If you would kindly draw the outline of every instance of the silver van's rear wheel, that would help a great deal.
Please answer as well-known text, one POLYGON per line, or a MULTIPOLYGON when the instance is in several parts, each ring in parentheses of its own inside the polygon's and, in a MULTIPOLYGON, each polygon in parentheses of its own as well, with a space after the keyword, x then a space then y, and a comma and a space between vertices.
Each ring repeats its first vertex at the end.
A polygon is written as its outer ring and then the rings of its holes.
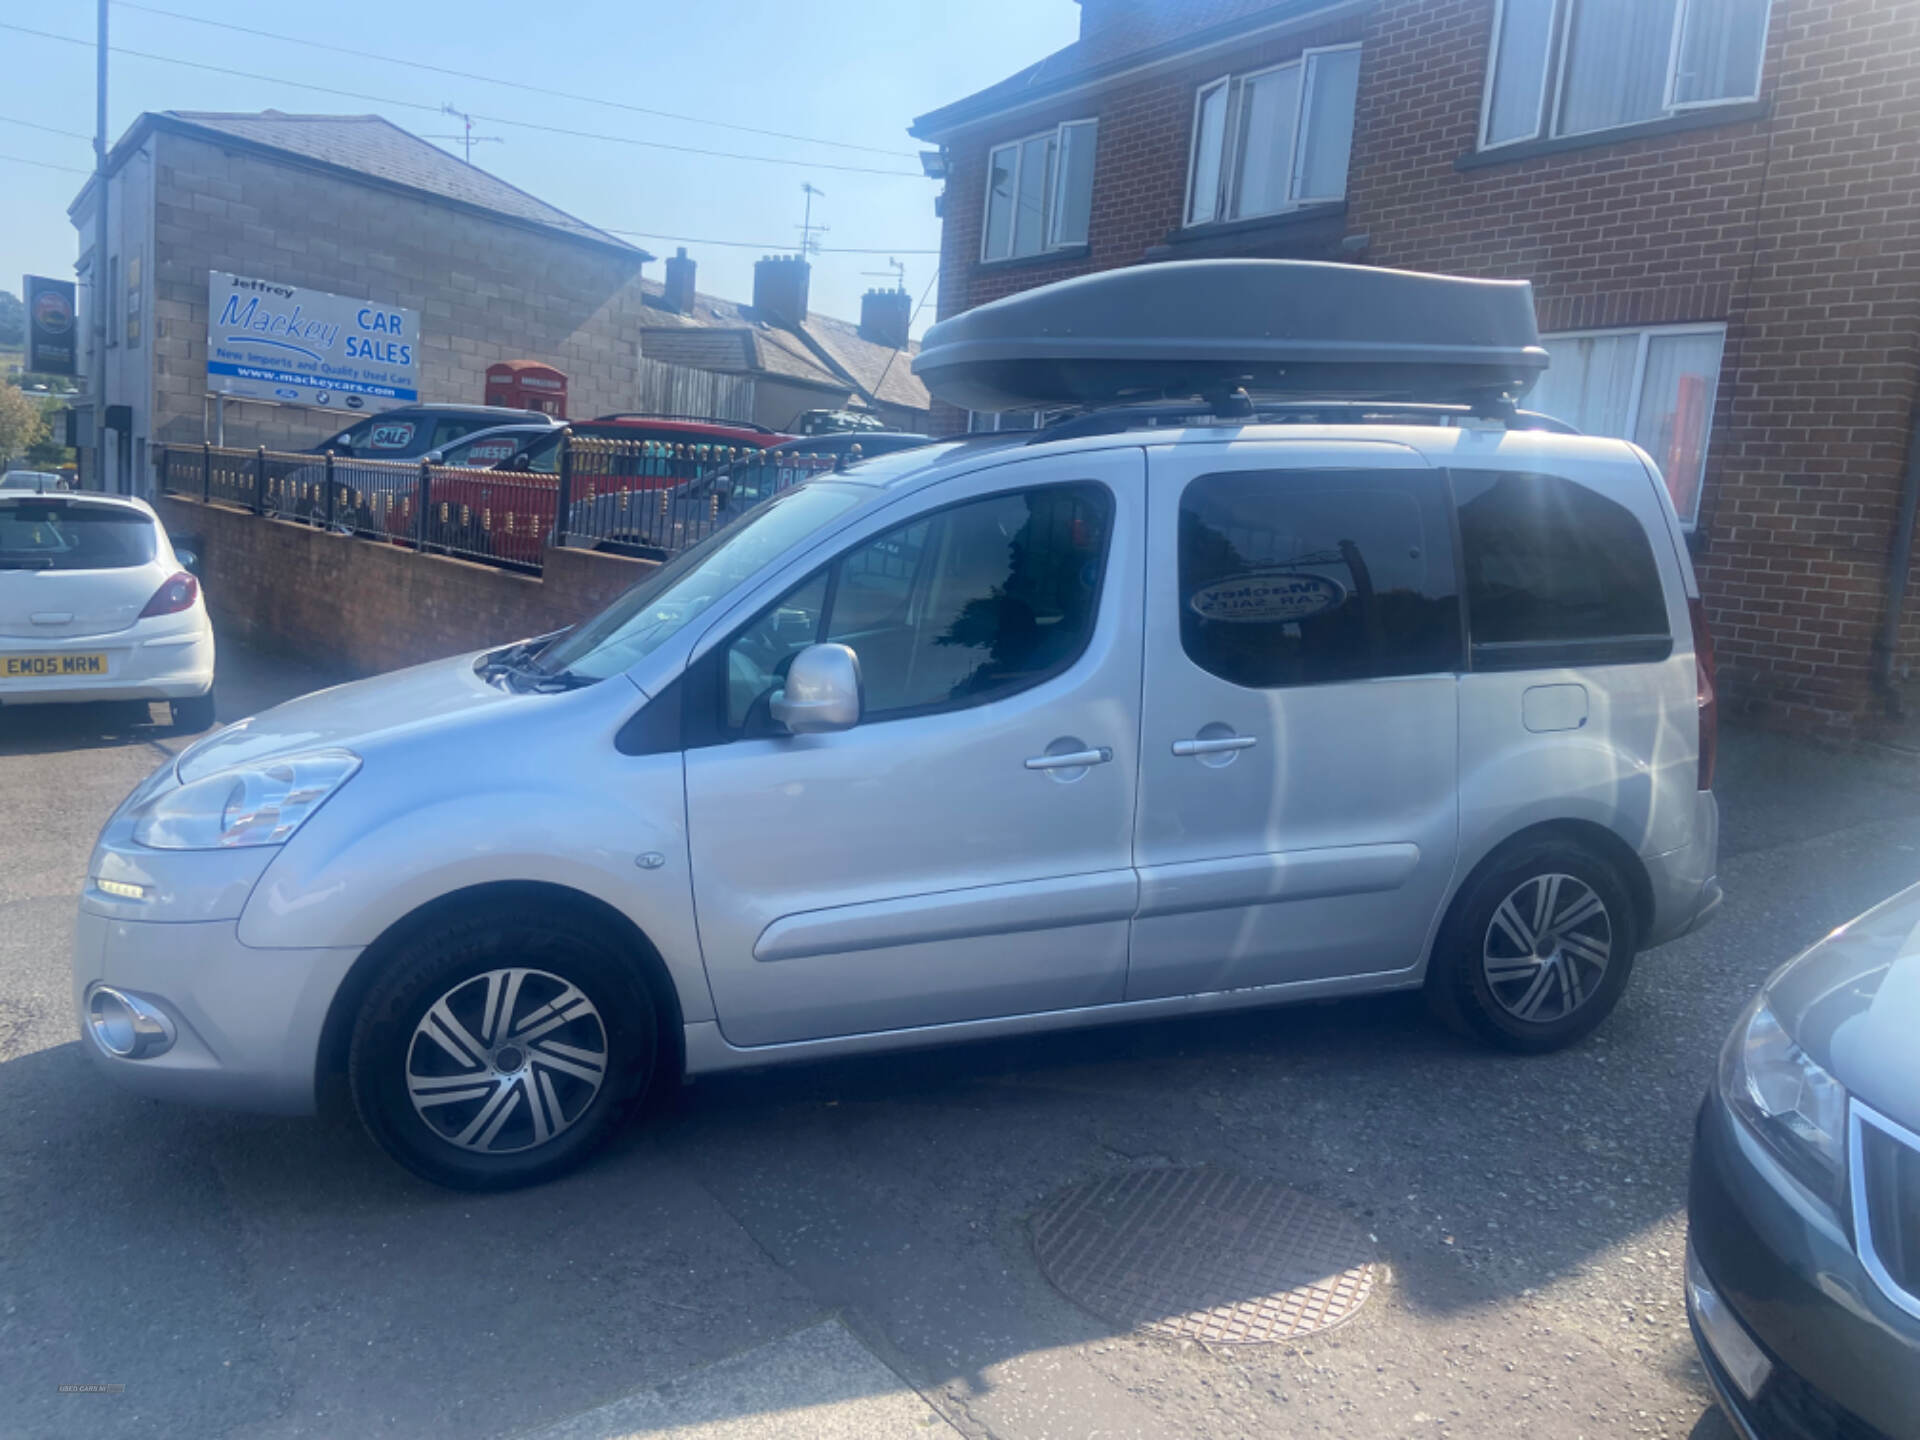
POLYGON ((1429 964, 1425 990, 1434 1011, 1454 1029, 1505 1048, 1537 1053, 1560 1048, 1587 1034, 1612 1011, 1624 989, 1634 960, 1637 918, 1628 889, 1611 859, 1572 838, 1549 833, 1512 843, 1484 861, 1458 892, 1438 935, 1429 964))
POLYGON ((647 985, 617 934, 580 912, 485 904, 410 939, 386 956, 356 1020, 347 1068, 356 1108, 369 1132, 395 1159, 428 1179, 457 1188, 495 1190, 540 1183, 573 1168, 609 1136, 652 1077, 658 1048, 657 1014, 647 985))
POLYGON ((1482 971, 1492 998, 1510 1015, 1527 1023, 1552 1023, 1574 1013, 1604 982, 1613 944, 1612 918, 1598 892, 1577 877, 1556 872, 1528 877, 1497 906, 1487 928, 1482 951, 1482 971))

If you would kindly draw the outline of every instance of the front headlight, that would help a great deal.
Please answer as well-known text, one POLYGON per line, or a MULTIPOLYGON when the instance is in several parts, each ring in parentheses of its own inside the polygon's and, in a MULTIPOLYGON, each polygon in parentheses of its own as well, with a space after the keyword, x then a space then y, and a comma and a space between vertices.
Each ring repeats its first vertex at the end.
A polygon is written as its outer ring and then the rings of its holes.
POLYGON ((1764 990, 1736 1027, 1723 1052, 1720 1069, 1720 1091, 1730 1106, 1808 1189, 1838 1209, 1843 1195, 1847 1101, 1845 1088, 1801 1049, 1770 1009, 1764 990))
POLYGON ((290 837, 361 765, 359 757, 346 750, 326 750, 224 770, 163 792, 137 808, 132 836, 136 843, 158 849, 211 849, 280 844, 290 837))

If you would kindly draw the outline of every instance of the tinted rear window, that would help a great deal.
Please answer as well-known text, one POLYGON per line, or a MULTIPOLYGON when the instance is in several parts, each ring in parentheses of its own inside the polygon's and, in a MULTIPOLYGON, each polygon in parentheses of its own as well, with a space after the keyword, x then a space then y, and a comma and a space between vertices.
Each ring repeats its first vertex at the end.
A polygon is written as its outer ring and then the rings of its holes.
POLYGON ((141 513, 116 507, 35 503, 0 503, 0 569, 41 569, 74 570, 130 568, 152 562, 158 544, 153 520, 141 513))
POLYGON ((1473 664, 1480 669, 1658 660, 1672 651, 1666 605, 1659 569, 1643 526, 1626 507, 1564 477, 1534 473, 1455 471, 1453 477, 1460 525, 1473 664))

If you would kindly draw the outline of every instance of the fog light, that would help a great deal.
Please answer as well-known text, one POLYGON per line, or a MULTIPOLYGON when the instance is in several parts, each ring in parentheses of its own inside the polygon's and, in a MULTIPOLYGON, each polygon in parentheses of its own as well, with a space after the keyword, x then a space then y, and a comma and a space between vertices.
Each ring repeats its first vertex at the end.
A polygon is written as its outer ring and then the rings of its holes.
POLYGON ((1747 1400, 1752 1401, 1771 1374, 1772 1363, 1753 1340, 1711 1283, 1696 1256, 1689 1238, 1686 1250, 1686 1278, 1687 1294, 1695 1320, 1714 1357, 1747 1400))
POLYGON ((176 1033, 171 1019, 150 1002, 106 986, 96 986, 89 995, 87 1016, 90 1033, 103 1050, 117 1058, 146 1059, 165 1053, 175 1043, 176 1033))
POLYGON ((146 888, 138 884, 101 878, 97 878, 92 881, 95 888, 104 894, 118 898, 138 900, 146 898, 146 888))

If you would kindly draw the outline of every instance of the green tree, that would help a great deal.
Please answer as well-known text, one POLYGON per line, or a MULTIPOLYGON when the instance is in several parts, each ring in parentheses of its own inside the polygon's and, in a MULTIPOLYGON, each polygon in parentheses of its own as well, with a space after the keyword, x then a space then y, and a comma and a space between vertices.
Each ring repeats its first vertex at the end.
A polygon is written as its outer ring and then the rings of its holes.
POLYGON ((0 383, 0 460, 10 459, 40 442, 48 431, 39 406, 19 389, 11 384, 0 383))
POLYGON ((26 333, 25 312, 22 301, 10 291, 0 290, 0 348, 14 348, 24 346, 26 333))
POLYGON ((74 450, 65 444, 64 404, 59 398, 47 397, 39 401, 39 410, 43 423, 42 437, 26 449, 25 456, 27 468, 39 470, 56 470, 64 466, 72 466, 75 461, 74 450))

